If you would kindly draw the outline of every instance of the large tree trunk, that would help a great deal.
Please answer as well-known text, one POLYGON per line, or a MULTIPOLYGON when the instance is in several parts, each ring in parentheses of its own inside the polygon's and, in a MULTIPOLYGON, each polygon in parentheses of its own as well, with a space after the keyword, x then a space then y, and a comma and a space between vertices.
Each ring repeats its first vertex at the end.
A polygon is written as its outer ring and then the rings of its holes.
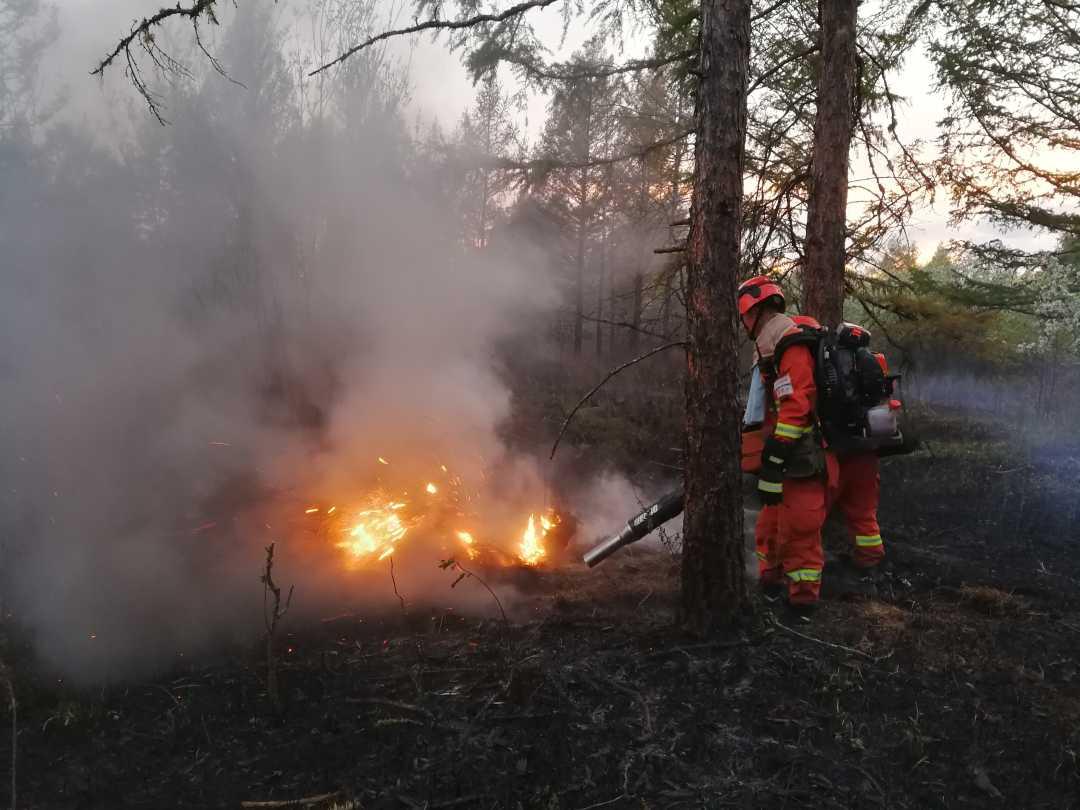
POLYGON ((600 259, 598 266, 597 279, 596 314, 595 333, 595 350, 597 358, 603 355, 603 328, 602 330, 604 280, 607 268, 608 218, 608 213, 606 208, 602 219, 601 230, 600 259))
POLYGON ((639 224, 638 251, 638 269, 634 275, 633 282, 632 327, 629 339, 629 346, 632 352, 636 352, 639 344, 642 319, 644 277, 651 254, 649 250, 649 241, 650 237, 647 218, 648 202, 647 192, 648 172, 648 165, 644 155, 640 160, 640 168, 641 172, 639 188, 638 220, 639 224))
POLYGON ((853 123, 853 105, 856 60, 857 0, 820 0, 821 48, 809 202, 803 275, 804 311, 825 325, 834 326, 842 320, 843 314, 846 220, 848 185, 849 155, 853 123))
POLYGON ((575 311, 574 334, 574 356, 580 356, 582 352, 583 340, 584 310, 584 284, 585 262, 586 225, 584 221, 578 223, 577 244, 575 266, 575 311))
POLYGON ((703 633, 732 622, 750 608, 745 577, 737 374, 736 290, 740 253, 740 230, 749 62, 750 0, 702 0, 700 66, 703 75, 697 98, 696 164, 687 257, 688 372, 686 382, 687 455, 681 602, 683 624, 692 631, 703 633))

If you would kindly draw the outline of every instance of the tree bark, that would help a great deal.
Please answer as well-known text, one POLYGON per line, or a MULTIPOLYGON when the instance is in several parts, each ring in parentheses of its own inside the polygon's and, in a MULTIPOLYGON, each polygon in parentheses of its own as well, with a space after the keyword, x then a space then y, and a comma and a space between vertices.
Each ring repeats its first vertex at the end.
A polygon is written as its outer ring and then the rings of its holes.
POLYGON ((686 393, 686 506, 684 518, 681 601, 682 624, 693 632, 706 633, 737 621, 751 607, 745 575, 739 429, 736 312, 736 292, 740 253, 740 232, 749 62, 750 0, 702 0, 700 64, 702 75, 697 101, 696 159, 690 233, 687 250, 687 321, 688 335, 686 393))
POLYGON ((578 227, 575 263, 575 312, 574 335, 574 356, 580 356, 582 352, 583 340, 584 312, 584 285, 586 234, 587 225, 582 212, 578 227))
POLYGON ((821 30, 821 64, 819 73, 804 264, 803 272, 804 312, 817 318, 823 325, 834 326, 843 320, 844 272, 846 261, 846 216, 848 189, 849 156, 853 124, 853 104, 856 69, 857 0, 819 0, 821 30))
POLYGON ((641 177, 640 175, 638 210, 639 233, 638 240, 638 270, 634 273, 633 282, 632 327, 629 338, 629 346, 632 353, 636 352, 639 344, 642 317, 644 277, 651 255, 648 242, 650 238, 647 213, 648 207, 647 185, 648 179, 648 165, 644 155, 640 161, 641 177))
POLYGON ((607 265, 608 217, 607 209, 605 209, 601 225, 600 257, 598 266, 597 283, 595 338, 595 351, 597 358, 603 355, 603 331, 601 322, 603 318, 603 301, 604 281, 607 265))

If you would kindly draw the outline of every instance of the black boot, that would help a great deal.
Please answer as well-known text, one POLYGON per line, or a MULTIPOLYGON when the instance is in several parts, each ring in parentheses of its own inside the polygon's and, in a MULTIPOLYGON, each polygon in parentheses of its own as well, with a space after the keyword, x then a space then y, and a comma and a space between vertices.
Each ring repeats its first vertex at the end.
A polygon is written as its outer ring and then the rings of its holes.
POLYGON ((784 604, 787 617, 792 623, 799 624, 806 624, 810 622, 817 608, 817 603, 793 603, 785 598, 784 604))

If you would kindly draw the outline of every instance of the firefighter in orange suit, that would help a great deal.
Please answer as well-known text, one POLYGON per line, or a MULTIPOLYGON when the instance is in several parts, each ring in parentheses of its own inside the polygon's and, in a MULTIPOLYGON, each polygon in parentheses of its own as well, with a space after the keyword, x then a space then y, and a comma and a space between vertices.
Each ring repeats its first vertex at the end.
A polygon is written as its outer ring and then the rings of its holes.
POLYGON ((783 337, 799 332, 796 323, 783 313, 787 305, 781 288, 768 276, 758 276, 741 284, 738 291, 738 306, 742 323, 753 340, 772 406, 765 425, 766 433, 757 490, 763 507, 775 506, 776 531, 772 532, 759 520, 757 532, 759 557, 763 582, 786 582, 788 603, 795 609, 809 609, 818 601, 824 560, 820 534, 826 511, 826 480, 827 462, 815 416, 817 391, 814 381, 814 358, 807 345, 793 344, 784 351, 777 365, 773 363, 774 350, 783 337))
MULTIPOLYGON (((856 568, 870 569, 884 559, 884 548, 877 519, 880 491, 879 459, 876 451, 827 455, 828 469, 827 512, 837 507, 841 510, 852 542, 852 561, 856 568)), ((779 529, 777 507, 761 507, 755 529, 761 584, 767 588, 779 583, 780 577, 777 533, 779 529)), ((820 329, 820 323, 809 315, 793 315, 792 320, 796 325, 820 329)), ((888 374, 888 368, 883 355, 877 354, 883 373, 888 374)))

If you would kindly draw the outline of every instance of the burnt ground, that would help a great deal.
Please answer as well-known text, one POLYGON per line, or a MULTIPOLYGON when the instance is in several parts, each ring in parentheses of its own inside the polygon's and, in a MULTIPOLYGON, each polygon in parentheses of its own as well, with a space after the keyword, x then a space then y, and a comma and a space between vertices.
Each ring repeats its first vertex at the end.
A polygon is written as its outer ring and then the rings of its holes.
MULTIPOLYGON (((268 705, 260 646, 179 668, 155 680, 87 693, 57 691, 35 679, 31 664, 16 665, 15 682, 20 695, 18 806, 26 808, 215 808, 337 794, 310 807, 409 808, 989 807, 1080 808, 1080 578, 1075 459, 1004 444, 994 426, 973 426, 938 416, 924 427, 930 451, 885 462, 883 517, 890 557, 876 596, 830 595, 810 625, 796 625, 763 604, 742 637, 706 643, 673 632, 677 567, 664 552, 632 549, 591 572, 577 566, 541 575, 509 628, 499 619, 470 618, 415 606, 381 615, 345 616, 301 628, 282 640, 283 713, 277 717, 268 705)), ((0 764, 11 759, 5 714, 0 764)))

